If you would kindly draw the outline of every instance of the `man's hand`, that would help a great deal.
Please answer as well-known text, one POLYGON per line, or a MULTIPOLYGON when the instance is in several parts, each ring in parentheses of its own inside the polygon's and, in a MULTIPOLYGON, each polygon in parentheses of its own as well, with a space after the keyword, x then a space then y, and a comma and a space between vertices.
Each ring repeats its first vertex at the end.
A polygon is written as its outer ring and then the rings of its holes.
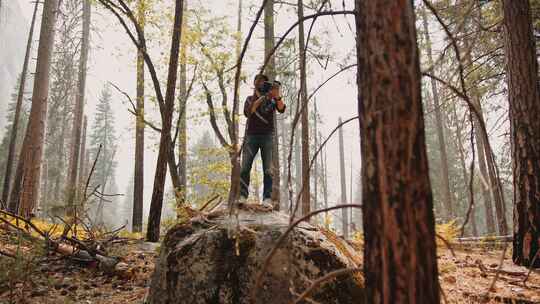
POLYGON ((250 110, 250 113, 253 114, 261 104, 264 100, 264 96, 259 97, 256 101, 253 102, 253 103, 250 110))
POLYGON ((277 102, 276 104, 278 111, 283 112, 285 109, 285 105, 281 97, 280 96, 278 100, 277 98, 277 102))

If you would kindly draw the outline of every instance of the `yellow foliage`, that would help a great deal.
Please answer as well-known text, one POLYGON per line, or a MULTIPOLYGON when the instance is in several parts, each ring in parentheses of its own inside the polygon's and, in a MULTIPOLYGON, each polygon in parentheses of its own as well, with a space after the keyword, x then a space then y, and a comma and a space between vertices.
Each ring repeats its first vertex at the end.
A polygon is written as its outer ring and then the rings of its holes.
MULTIPOLYGON (((455 220, 450 221, 446 223, 436 225, 436 232, 438 235, 446 240, 451 243, 455 241, 455 240, 458 236, 460 232, 460 228, 455 220)), ((437 239, 437 245, 440 246, 446 246, 443 242, 443 241, 438 238, 437 239)))

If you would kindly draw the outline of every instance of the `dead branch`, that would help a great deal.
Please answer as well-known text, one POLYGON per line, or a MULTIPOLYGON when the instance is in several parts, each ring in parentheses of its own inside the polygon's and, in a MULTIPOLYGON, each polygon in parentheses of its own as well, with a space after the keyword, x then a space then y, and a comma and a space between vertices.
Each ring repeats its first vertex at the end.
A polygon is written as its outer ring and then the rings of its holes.
POLYGON ((320 278, 313 282, 311 286, 308 288, 293 301, 292 304, 297 304, 301 302, 303 300, 315 289, 332 279, 340 276, 349 275, 353 273, 362 271, 362 269, 358 267, 354 268, 350 268, 340 269, 329 273, 320 278))
POLYGON ((274 246, 268 254, 265 259, 261 268, 256 277, 254 287, 251 293, 253 299, 256 299, 256 295, 262 283, 262 278, 267 269, 272 258, 283 243, 292 230, 299 224, 315 215, 333 210, 344 208, 362 208, 362 206, 357 204, 342 204, 331 207, 317 210, 316 210, 298 219, 294 223, 290 224, 286 231, 281 235, 274 246))

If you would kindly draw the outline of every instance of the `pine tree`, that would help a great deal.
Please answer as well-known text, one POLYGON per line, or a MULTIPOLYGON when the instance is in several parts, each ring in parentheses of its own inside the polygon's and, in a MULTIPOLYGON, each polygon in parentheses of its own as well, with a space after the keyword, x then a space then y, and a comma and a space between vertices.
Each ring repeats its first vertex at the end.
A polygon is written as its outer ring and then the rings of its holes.
POLYGON ((95 159, 100 146, 101 150, 92 176, 91 185, 92 189, 99 185, 100 191, 108 190, 107 185, 114 179, 117 163, 114 158, 117 146, 117 139, 114 127, 115 122, 113 112, 111 106, 112 99, 111 90, 109 85, 105 85, 101 92, 96 108, 95 116, 90 135, 90 149, 91 159, 95 159))

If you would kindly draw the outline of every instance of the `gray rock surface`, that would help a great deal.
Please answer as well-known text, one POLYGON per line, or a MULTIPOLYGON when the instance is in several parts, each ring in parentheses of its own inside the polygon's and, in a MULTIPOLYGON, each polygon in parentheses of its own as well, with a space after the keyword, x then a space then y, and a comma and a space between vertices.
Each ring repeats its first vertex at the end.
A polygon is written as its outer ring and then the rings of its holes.
MULTIPOLYGON (((283 213, 251 210, 240 210, 238 216, 231 219, 221 211, 173 227, 167 234, 161 246, 161 250, 151 282, 147 303, 155 304, 174 303, 204 304, 209 303, 237 304, 258 303, 273 304, 290 303, 316 280, 328 273, 338 269, 359 267, 361 262, 360 255, 351 247, 332 233, 321 231, 306 223, 301 224, 291 232, 287 240, 272 259, 263 281, 263 286, 257 293, 256 301, 252 301, 250 296, 255 284, 255 278, 266 256, 287 227, 289 219, 283 213)), ((301 302, 304 303, 362 303, 363 296, 363 280, 360 273, 340 276, 329 281, 314 291, 309 297, 317 302, 301 302)))

